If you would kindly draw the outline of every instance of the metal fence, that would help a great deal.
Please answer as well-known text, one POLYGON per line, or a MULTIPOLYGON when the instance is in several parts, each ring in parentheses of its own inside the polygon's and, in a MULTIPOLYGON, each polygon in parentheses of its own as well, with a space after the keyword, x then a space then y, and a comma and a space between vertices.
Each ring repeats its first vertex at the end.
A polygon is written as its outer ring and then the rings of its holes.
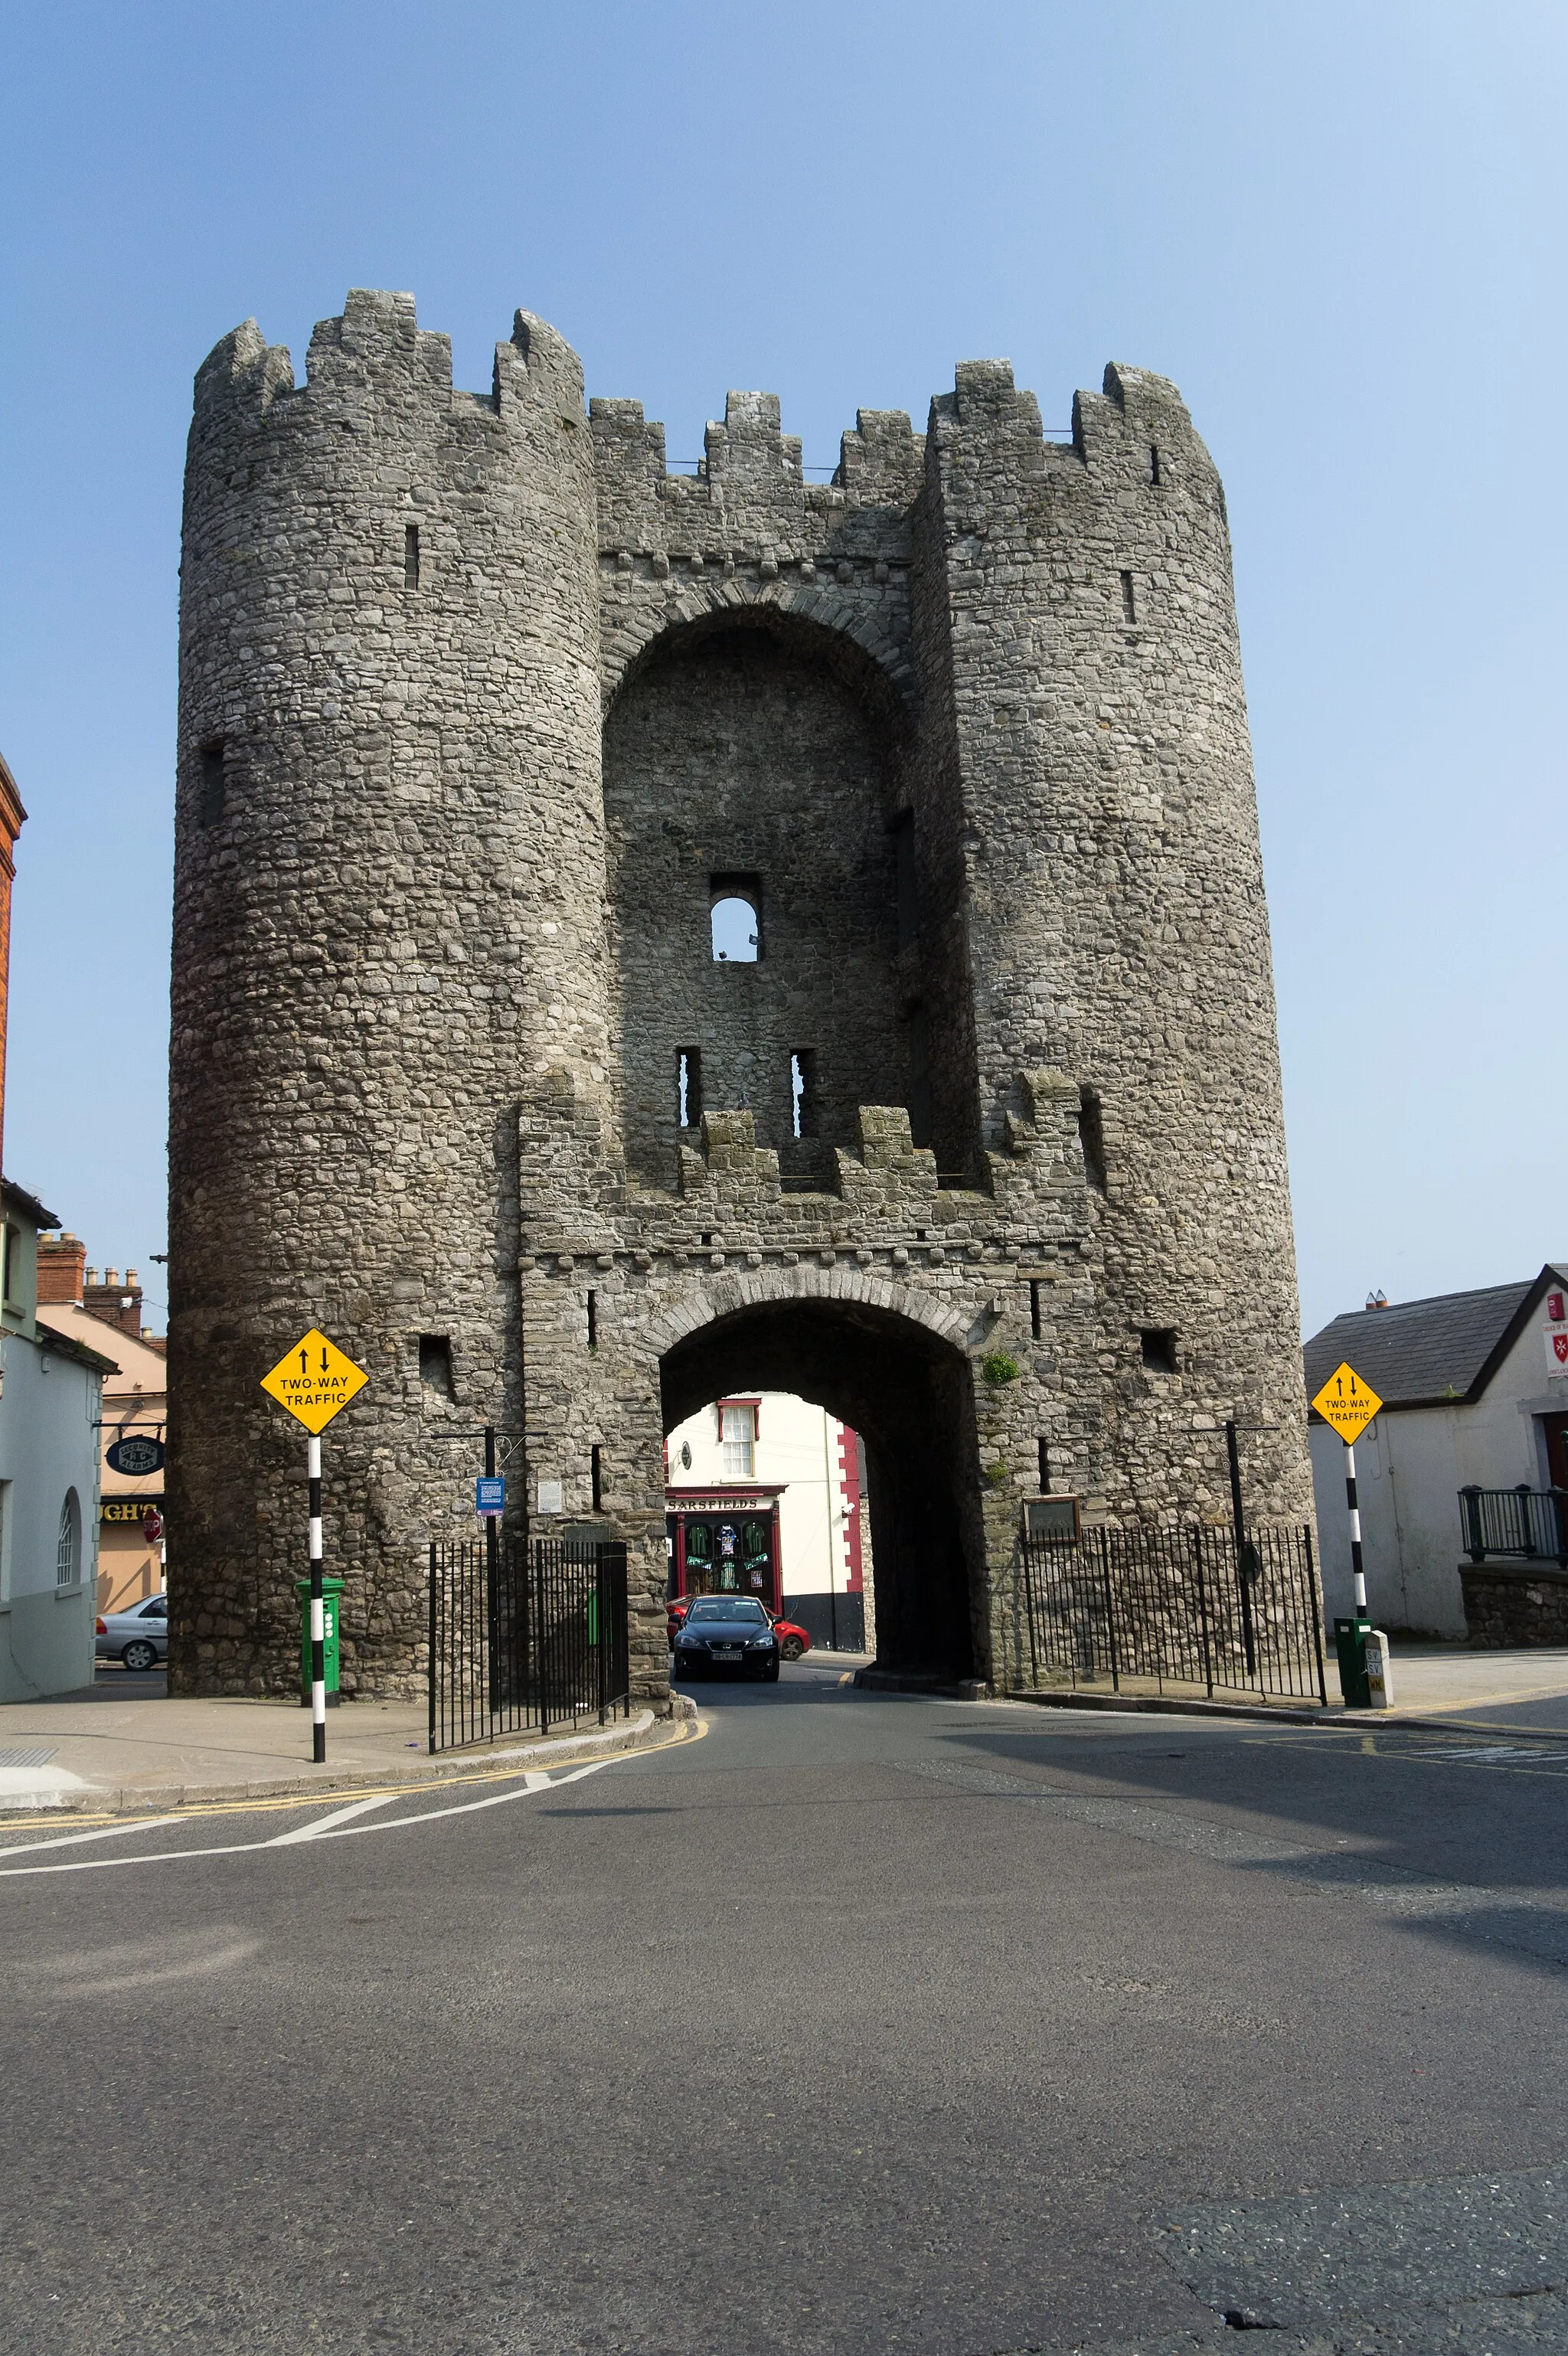
POLYGON ((497 1538, 431 1547, 429 1579, 429 1747, 431 1753, 520 1730, 547 1731, 592 1717, 601 1724, 628 1710, 627 1567, 624 1545, 497 1538))
POLYGON ((1172 1530, 1084 1529, 1080 1537, 1035 1534, 1023 1540, 1023 1600, 1028 1656, 1024 1670, 1036 1688, 1061 1681, 1113 1691, 1237 1692, 1327 1705, 1321 1606, 1309 1526, 1253 1528, 1239 1541, 1230 1529, 1199 1526, 1172 1530))
POLYGON ((1464 1547, 1477 1565, 1491 1557, 1510 1559, 1547 1558, 1568 1565, 1568 1493, 1555 1488, 1538 1492, 1523 1486, 1509 1490, 1489 1490, 1472 1485, 1458 1492, 1464 1547))

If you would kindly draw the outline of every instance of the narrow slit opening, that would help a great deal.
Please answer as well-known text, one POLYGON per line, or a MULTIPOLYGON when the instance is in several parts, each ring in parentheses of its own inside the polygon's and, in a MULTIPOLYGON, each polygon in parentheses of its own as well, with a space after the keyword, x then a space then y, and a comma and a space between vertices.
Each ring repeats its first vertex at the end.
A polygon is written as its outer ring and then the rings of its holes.
POLYGON ((1124 617, 1128 624, 1135 623, 1136 619, 1136 605, 1134 575, 1130 570, 1123 570, 1119 574, 1120 579, 1124 617))
POLYGON ((1101 1099, 1091 1087, 1082 1088, 1078 1123, 1086 1182, 1093 1190, 1102 1194, 1107 1193, 1107 1175, 1101 1099))
POLYGON ((791 1054, 792 1137, 797 1141, 811 1139, 816 1132, 816 1052, 809 1049, 797 1049, 791 1054))
POLYGON ((417 591, 420 586, 421 562, 420 531, 418 525, 410 524, 405 527, 404 544, 404 585, 407 590, 417 591))
POLYGON ((199 757, 198 819, 204 829, 219 823, 224 815, 226 804, 226 774, 225 745, 220 742, 216 742, 202 748, 199 757))
POLYGON ((592 1511, 596 1514, 603 1510, 603 1472, 601 1446, 595 1442, 591 1449, 591 1489, 592 1511))
POLYGON ((1029 1285, 1030 1322, 1032 1338, 1038 1340, 1041 1338, 1041 1317, 1040 1287, 1039 1280, 1031 1280, 1029 1285))
POLYGON ((695 1046, 677 1049, 677 1124, 683 1130, 699 1126, 702 1108, 700 1053, 695 1046))
POLYGON ((588 1346, 592 1349, 596 1346, 597 1340, 596 1319, 596 1293, 591 1289, 586 1295, 587 1311, 586 1317, 588 1346))
POLYGON ((1051 1483, 1051 1472, 1048 1440, 1042 1436, 1038 1440, 1038 1465, 1040 1491, 1042 1495, 1050 1494, 1051 1483))

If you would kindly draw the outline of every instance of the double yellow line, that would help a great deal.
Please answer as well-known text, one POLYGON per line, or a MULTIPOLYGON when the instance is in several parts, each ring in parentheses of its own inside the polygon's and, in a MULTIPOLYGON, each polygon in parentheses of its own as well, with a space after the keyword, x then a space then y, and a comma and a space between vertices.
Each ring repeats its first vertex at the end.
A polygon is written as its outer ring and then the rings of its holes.
MULTIPOLYGON (((361 1800, 424 1796, 445 1789, 518 1779, 528 1773, 553 1773, 557 1767, 576 1767, 589 1762, 574 1759, 551 1765, 508 1765, 400 1781, 385 1786, 340 1786, 329 1792, 260 1796, 249 1799, 197 1803, 148 1809, 145 1814, 146 1827, 256 1814, 295 1812, 361 1800)), ((0 1836, 55 1833, 123 1824, 130 1830, 143 1812, 131 1810, 89 1813, 54 1809, 20 1816, 0 1817, 0 1836)), ((649 1756, 707 1734, 706 1720, 683 1720, 667 1740, 639 1750, 610 1754, 604 1764, 649 1756)))

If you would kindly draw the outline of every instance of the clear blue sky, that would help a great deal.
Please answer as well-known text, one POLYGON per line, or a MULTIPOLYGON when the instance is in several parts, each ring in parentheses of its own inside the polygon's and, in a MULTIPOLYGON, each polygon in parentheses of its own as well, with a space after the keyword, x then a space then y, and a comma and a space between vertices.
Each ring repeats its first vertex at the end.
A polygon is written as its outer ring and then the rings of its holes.
POLYGON ((459 381, 481 390, 518 303, 551 318, 582 353, 592 391, 640 397, 688 457, 730 385, 776 390, 809 462, 829 464, 858 404, 924 412, 960 357, 1008 355, 1054 426, 1113 357, 1174 377, 1227 479, 1270 889, 1304 1310, 1309 1330, 1381 1285, 1394 1299, 1521 1277, 1568 1246, 1563 1071, 1565 503, 1563 94, 1568 84, 1568 15, 1558 5, 1083 2, 598 5, 271 0, 265 7, 88 4, 10 12, 2 91, 5 561, 0 572, 0 740, 31 814, 19 848, 5 1166, 86 1238, 91 1260, 142 1267, 164 1246, 165 1058, 180 477, 192 372, 217 338, 248 314, 295 353, 355 284, 414 290, 424 324, 452 333, 459 381))

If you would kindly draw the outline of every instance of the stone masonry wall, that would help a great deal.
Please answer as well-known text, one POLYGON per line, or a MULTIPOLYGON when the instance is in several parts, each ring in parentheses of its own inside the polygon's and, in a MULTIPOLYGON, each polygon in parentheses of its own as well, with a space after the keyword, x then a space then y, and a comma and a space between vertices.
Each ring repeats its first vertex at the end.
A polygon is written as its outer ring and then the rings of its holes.
MULTIPOLYGON (((646 668, 613 705, 605 730, 605 788, 610 845, 609 901, 620 987, 617 1010, 627 1164, 642 1182, 674 1186, 678 1130, 677 1055, 682 1045, 701 1043, 701 1092, 713 1106, 753 1110, 758 1135, 793 1173, 827 1168, 831 1146, 853 1143, 859 1105, 904 1100, 906 1076, 891 975, 898 947, 890 760, 875 711, 815 659, 756 629, 730 628, 682 644, 678 657, 646 668), (715 882, 724 874, 755 880, 762 937, 756 962, 718 963, 712 954, 709 912, 715 882), (807 1078, 799 1141, 793 1135, 792 1058, 801 1055, 807 1078)), ((695 1130, 701 1106, 688 1101, 689 1127, 695 1130)))
POLYGON ((170 1579, 176 1687, 277 1690, 293 1668, 304 1451, 255 1381, 306 1323, 321 1323, 373 1376, 327 1438, 327 1516, 351 1691, 410 1691, 422 1676, 422 1545, 467 1528, 477 1425, 504 1428, 516 1524, 548 1535, 538 1483, 560 1479, 567 1519, 588 1515, 597 1448, 603 1526, 632 1543, 635 1688, 664 1693, 662 1436, 692 1387, 741 1376, 837 1394, 868 1446, 880 1643, 905 1664, 951 1603, 947 1659, 1002 1678, 1021 1653, 1012 1605, 1020 1512, 1046 1443, 1056 1483, 1119 1522, 1226 1515, 1223 1418, 1246 1423, 1247 1502, 1259 1518, 1306 1518, 1310 1505, 1269 954, 1221 492, 1174 388, 1126 369, 1076 402, 1072 444, 1049 443, 1004 362, 965 364, 921 438, 902 414, 861 412, 831 485, 808 484, 771 395, 731 394, 696 477, 666 471, 662 434, 631 401, 581 402, 579 364, 550 329, 521 314, 486 399, 453 391, 445 340, 419 330, 409 297, 357 294, 315 337, 305 386, 251 324, 221 344, 198 376, 187 499, 172 1092, 170 1579), (731 871, 762 877, 764 960, 726 971, 705 954, 709 884, 731 871), (818 1137, 788 1135, 787 1056, 821 1055, 818 1137), (704 1119, 676 1133, 673 1049, 704 1050, 704 1119), (928 1064, 933 1151, 912 1142, 918 1040, 928 1064), (914 918, 897 893, 899 821, 913 830, 914 918))

